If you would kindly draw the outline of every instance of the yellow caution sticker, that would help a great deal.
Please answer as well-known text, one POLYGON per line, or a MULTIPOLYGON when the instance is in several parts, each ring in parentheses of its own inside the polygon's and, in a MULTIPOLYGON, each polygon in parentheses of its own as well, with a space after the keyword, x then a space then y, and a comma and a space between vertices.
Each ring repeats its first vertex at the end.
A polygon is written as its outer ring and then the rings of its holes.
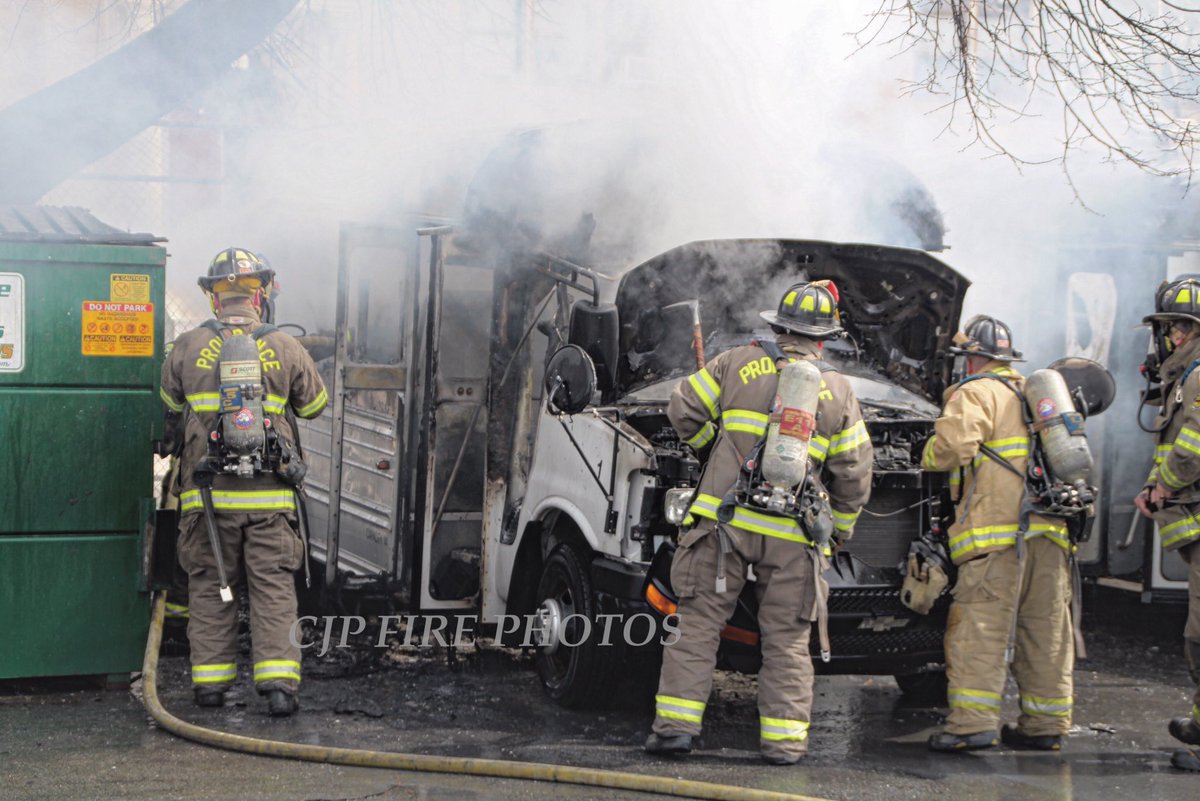
POLYGON ((154 353, 154 304, 99 301, 84 301, 82 305, 81 326, 81 350, 83 356, 119 356, 152 357, 154 353))
POLYGON ((110 274, 110 300, 115 302, 132 303, 148 303, 150 299, 150 276, 141 274, 115 274, 110 274))

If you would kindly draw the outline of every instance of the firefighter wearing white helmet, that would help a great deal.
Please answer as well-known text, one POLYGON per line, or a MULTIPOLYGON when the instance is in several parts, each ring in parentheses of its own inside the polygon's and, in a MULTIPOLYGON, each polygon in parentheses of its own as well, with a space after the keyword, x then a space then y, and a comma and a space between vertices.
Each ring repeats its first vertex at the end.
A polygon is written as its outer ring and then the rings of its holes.
POLYGON ((679 598, 679 638, 664 650, 653 731, 644 747, 652 754, 686 754, 699 732, 711 687, 720 630, 730 618, 751 564, 756 575, 763 660, 758 697, 761 755, 770 764, 794 764, 806 753, 814 673, 808 647, 813 621, 822 618, 828 589, 820 574, 831 545, 848 538, 870 491, 873 448, 850 383, 820 357, 824 340, 841 335, 836 287, 829 281, 793 285, 784 295, 776 312, 762 312, 777 338, 727 350, 676 387, 667 412, 679 436, 708 458, 682 531, 671 569, 672 586, 679 598), (781 429, 808 440, 805 489, 785 488, 773 495, 757 470, 747 470, 745 459, 764 443, 767 430, 781 429), (799 368, 799 361, 815 380, 800 377, 795 386, 812 388, 812 409, 788 409, 779 372, 799 368), (811 517, 797 513, 788 500, 823 498, 804 507, 811 517), (823 477, 827 488, 814 492, 823 477))
POLYGON ((989 748, 1001 741, 1018 748, 1059 751, 1072 722, 1074 642, 1071 613, 1070 541, 1066 524, 1060 519, 1021 514, 1031 442, 1024 409, 1024 379, 1011 365, 1021 357, 1013 347, 1010 328, 996 317, 974 316, 955 337, 951 353, 965 357, 967 377, 946 390, 944 408, 922 453, 924 470, 948 473, 956 520, 948 529, 950 559, 959 568, 945 636, 950 711, 943 731, 929 737, 930 750, 953 752, 989 748), (999 727, 1009 658, 1019 690, 1020 714, 1016 726, 999 727))
POLYGON ((188 574, 188 627, 195 703, 202 706, 221 706, 237 675, 238 613, 235 591, 243 573, 249 595, 255 688, 266 697, 271 715, 284 716, 294 713, 300 677, 300 651, 290 636, 297 612, 293 573, 301 564, 305 552, 298 532, 297 499, 304 468, 289 413, 306 419, 319 415, 328 401, 325 387, 309 354, 294 338, 260 320, 275 274, 252 251, 230 247, 217 254, 199 283, 208 295, 216 318, 178 337, 162 367, 161 396, 168 409, 184 416, 181 461, 179 562, 188 574))
MULTIPOLYGON (((1189 715, 1169 722, 1169 732, 1178 740, 1192 746, 1200 746, 1200 369, 1200 280, 1195 276, 1186 276, 1174 282, 1163 282, 1156 295, 1156 311, 1143 320, 1153 327, 1161 390, 1162 407, 1154 426, 1156 443, 1155 464, 1135 502, 1142 514, 1155 520, 1164 549, 1177 551, 1188 564, 1189 609, 1184 631, 1185 654, 1192 679, 1197 685, 1189 715)), ((1175 752, 1171 764, 1183 770, 1200 771, 1200 754, 1193 748, 1175 752)))

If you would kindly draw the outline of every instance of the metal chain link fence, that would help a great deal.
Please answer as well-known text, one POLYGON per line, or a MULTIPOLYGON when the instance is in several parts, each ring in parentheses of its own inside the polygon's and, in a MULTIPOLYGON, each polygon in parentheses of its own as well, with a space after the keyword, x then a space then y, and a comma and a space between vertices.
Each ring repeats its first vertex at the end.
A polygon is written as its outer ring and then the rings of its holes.
MULTIPOLYGON (((193 297, 182 297, 168 291, 165 302, 164 341, 168 346, 181 334, 196 327, 212 316, 199 291, 195 292, 193 297)), ((170 468, 170 458, 154 456, 154 496, 157 503, 162 506, 163 482, 170 468)))

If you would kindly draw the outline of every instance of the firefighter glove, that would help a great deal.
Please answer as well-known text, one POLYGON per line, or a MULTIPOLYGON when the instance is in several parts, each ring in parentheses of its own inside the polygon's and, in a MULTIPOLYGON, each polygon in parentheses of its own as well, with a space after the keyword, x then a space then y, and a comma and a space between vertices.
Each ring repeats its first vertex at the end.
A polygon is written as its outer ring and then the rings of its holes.
POLYGON ((916 554, 909 555, 906 575, 901 590, 900 597, 903 604, 910 609, 920 614, 928 614, 937 599, 944 591, 948 584, 948 578, 944 570, 936 564, 919 561, 916 554))

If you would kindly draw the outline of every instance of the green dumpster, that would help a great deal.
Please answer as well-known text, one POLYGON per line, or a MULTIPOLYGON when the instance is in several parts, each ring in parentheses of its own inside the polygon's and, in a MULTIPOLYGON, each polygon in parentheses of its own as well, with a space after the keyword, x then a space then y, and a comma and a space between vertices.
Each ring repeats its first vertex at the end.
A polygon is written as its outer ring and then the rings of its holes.
POLYGON ((157 394, 162 357, 166 252, 159 237, 119 231, 78 208, 0 208, 0 679, 19 677, 124 674, 140 668, 148 625, 149 599, 143 562, 153 517, 153 441, 162 437, 162 406, 157 394))

